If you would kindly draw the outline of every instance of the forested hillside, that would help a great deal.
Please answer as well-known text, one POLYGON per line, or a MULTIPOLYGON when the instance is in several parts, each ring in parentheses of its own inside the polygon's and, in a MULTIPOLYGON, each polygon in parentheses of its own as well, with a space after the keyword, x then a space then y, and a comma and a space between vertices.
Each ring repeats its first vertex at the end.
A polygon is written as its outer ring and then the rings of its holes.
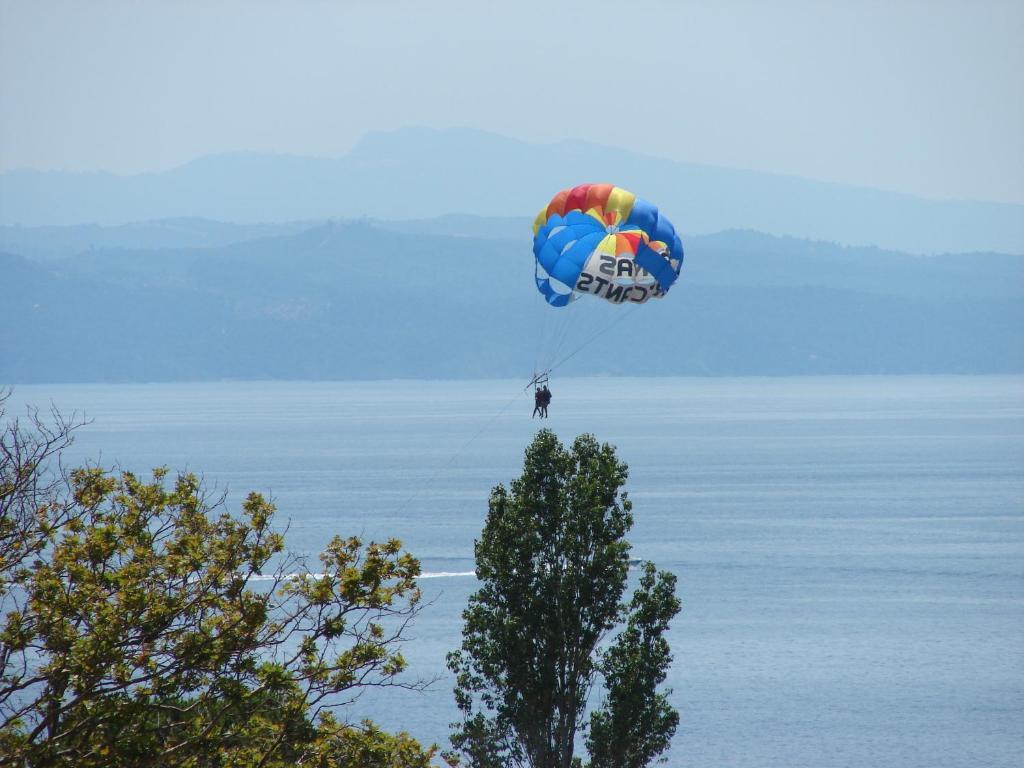
POLYGON ((120 233, 129 247, 102 248, 60 232, 61 248, 42 249, 40 241, 54 242, 53 230, 39 231, 31 259, 14 252, 0 256, 4 300, 0 306, 0 379, 8 382, 204 380, 231 378, 320 379, 414 377, 450 378, 523 376, 570 355, 560 374, 731 375, 1018 372, 1024 369, 1024 258, 995 253, 923 257, 738 231, 688 239, 682 277, 665 300, 636 307, 617 307, 585 298, 564 310, 548 309, 534 289, 528 237, 508 238, 518 221, 451 218, 419 222, 330 222, 308 227, 283 226, 276 235, 207 247, 158 247, 159 239, 120 233))

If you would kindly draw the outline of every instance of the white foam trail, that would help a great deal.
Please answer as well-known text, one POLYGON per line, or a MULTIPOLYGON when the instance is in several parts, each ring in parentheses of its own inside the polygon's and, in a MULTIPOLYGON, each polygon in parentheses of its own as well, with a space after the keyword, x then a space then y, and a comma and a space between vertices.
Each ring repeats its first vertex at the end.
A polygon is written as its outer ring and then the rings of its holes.
POLYGON ((468 577, 475 576, 475 571, 465 571, 463 572, 428 572, 420 574, 419 579, 434 578, 461 577, 468 577))
POLYGON ((299 573, 293 573, 280 576, 272 574, 254 574, 249 576, 248 579, 251 582, 266 582, 278 580, 294 580, 309 577, 317 580, 325 578, 326 574, 320 573, 301 574, 299 573))
MULTIPOLYGON (((461 572, 429 572, 421 573, 416 579, 448 578, 475 576, 475 571, 465 571, 461 572)), ((286 580, 302 578, 308 574, 291 573, 281 577, 271 574, 256 574, 249 576, 248 580, 252 582, 267 582, 279 579, 286 580)), ((322 579, 327 575, 322 573, 312 573, 307 576, 316 579, 322 579)))

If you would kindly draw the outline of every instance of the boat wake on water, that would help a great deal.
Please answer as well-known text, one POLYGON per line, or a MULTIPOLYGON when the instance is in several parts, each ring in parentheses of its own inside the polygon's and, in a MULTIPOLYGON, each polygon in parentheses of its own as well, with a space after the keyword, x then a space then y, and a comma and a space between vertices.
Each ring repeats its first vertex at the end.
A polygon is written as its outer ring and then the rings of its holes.
MULTIPOLYGON (((248 577, 248 581, 253 582, 266 582, 290 580, 295 580, 303 578, 310 578, 318 580, 325 578, 328 574, 320 573, 292 573, 283 575, 267 574, 253 574, 248 577)), ((465 571, 455 572, 441 571, 439 572, 424 572, 415 578, 420 579, 471 577, 475 576, 475 571, 465 571)))

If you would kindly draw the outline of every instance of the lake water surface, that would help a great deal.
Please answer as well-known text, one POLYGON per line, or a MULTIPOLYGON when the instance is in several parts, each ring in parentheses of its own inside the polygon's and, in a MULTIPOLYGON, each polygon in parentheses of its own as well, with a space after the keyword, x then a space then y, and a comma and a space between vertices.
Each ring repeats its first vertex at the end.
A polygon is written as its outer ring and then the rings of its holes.
MULTIPOLYGON (((1024 749, 1024 377, 837 377, 714 379, 573 379, 554 381, 550 426, 567 442, 584 430, 614 444, 631 468, 628 490, 634 502, 633 554, 676 572, 684 606, 671 631, 675 662, 669 681, 682 722, 668 759, 671 766, 809 766, 1019 766, 1024 749)), ((356 714, 443 744, 455 712, 443 656, 459 644, 462 607, 474 586, 472 548, 484 520, 489 489, 519 474, 524 449, 541 423, 529 418, 533 403, 520 382, 405 382, 20 386, 13 401, 82 410, 95 421, 80 432, 70 457, 143 471, 161 465, 197 471, 236 504, 250 489, 272 494, 292 549, 316 554, 334 534, 400 538, 423 563, 425 594, 435 602, 422 613, 407 651, 413 673, 443 678, 425 694, 396 691, 361 702, 356 714)))

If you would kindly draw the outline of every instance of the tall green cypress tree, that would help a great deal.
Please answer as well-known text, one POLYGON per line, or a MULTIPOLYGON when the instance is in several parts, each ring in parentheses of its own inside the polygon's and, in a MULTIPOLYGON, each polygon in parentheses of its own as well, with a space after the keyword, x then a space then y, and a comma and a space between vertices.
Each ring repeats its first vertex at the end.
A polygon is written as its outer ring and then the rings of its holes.
POLYGON ((680 607, 674 592, 675 578, 646 564, 640 587, 629 604, 622 602, 628 579, 630 544, 623 538, 632 526, 631 503, 621 489, 629 472, 612 447, 588 435, 579 436, 567 451, 551 431, 541 430, 526 451, 523 474, 507 488, 501 484, 492 491, 486 523, 475 550, 479 587, 465 610, 462 648, 449 655, 448 666, 457 676, 455 695, 463 720, 453 725, 451 756, 474 768, 527 765, 533 768, 570 768, 581 763, 574 755, 577 736, 585 735, 594 766, 644 766, 666 750, 679 718, 657 687, 663 681, 672 658, 663 634, 680 607), (600 677, 606 694, 587 722, 588 699, 600 677), (602 642, 623 622, 626 628, 602 651, 602 642))

